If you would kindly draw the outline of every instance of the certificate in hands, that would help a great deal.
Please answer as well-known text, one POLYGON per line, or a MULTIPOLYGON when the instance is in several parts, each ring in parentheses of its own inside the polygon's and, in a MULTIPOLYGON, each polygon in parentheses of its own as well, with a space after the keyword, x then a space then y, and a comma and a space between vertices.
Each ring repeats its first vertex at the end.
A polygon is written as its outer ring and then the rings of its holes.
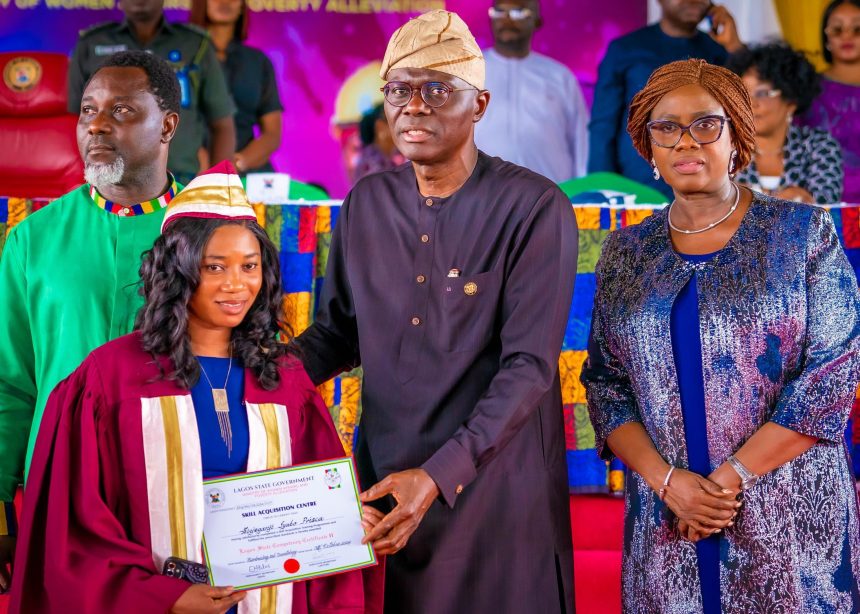
POLYGON ((347 457, 259 472, 214 478, 204 481, 205 508, 203 546, 210 583, 215 586, 233 586, 239 591, 344 572, 376 564, 375 554, 369 544, 360 544, 365 532, 361 525, 362 512, 352 458, 347 457))

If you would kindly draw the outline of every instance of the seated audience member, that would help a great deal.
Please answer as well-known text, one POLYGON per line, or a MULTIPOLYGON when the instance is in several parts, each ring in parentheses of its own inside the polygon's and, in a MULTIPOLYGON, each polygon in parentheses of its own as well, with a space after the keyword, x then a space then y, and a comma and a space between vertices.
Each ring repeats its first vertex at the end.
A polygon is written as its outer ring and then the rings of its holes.
POLYGON ((492 100, 482 121, 476 125, 475 136, 478 147, 486 153, 528 168, 558 183, 586 174, 589 112, 576 77, 566 66, 531 49, 533 36, 542 23, 539 2, 535 0, 495 0, 489 11, 495 46, 484 52, 486 67, 486 88, 490 91, 492 100))
POLYGON ((718 65, 724 64, 728 55, 742 47, 733 18, 723 6, 714 6, 707 0, 658 0, 663 11, 660 21, 614 40, 609 46, 599 68, 589 129, 590 133, 588 172, 614 172, 660 191, 671 199, 672 189, 655 175, 654 164, 640 158, 626 130, 629 104, 636 93, 643 88, 648 78, 655 69, 673 61, 697 57, 718 65), (697 29, 698 24, 709 15, 712 21, 712 35, 707 34, 697 29))
POLYGON ((849 203, 860 204, 860 0, 834 0, 825 10, 821 26, 821 33, 824 58, 831 66, 823 73, 821 82, 822 92, 813 102, 809 110, 797 118, 799 124, 827 130, 839 143, 842 149, 844 179, 842 200, 849 203))
POLYGON ((190 22, 207 29, 224 72, 230 92, 237 108, 234 116, 236 132, 236 152, 233 157, 233 162, 239 173, 275 171, 269 157, 280 147, 282 132, 282 107, 279 97, 274 69, 271 62, 263 52, 243 43, 247 39, 249 15, 246 0, 192 0, 190 22), (259 128, 259 134, 255 137, 254 128, 259 128))
POLYGON ((818 74, 802 53, 795 51, 783 43, 771 43, 766 45, 742 50, 730 58, 727 66, 741 77, 750 95, 756 128, 755 147, 750 165, 738 173, 736 181, 764 193, 788 200, 821 204, 840 202, 843 178, 841 149, 835 139, 825 130, 792 124, 794 115, 805 111, 820 90, 818 74))
MULTIPOLYGON (((376 611, 379 605, 364 592, 383 577, 376 568, 244 592, 190 582, 161 574, 167 558, 177 557, 201 564, 203 479, 228 474, 250 472, 342 456, 343 449, 327 409, 300 363, 277 338, 281 331, 282 295, 278 251, 259 224, 231 163, 225 162, 194 179, 169 205, 160 236, 144 255, 140 270, 144 306, 137 316, 136 331, 96 348, 70 376, 55 388, 48 400, 31 465, 14 568, 11 613, 64 614, 71 611, 133 614, 231 612, 239 601, 247 600, 242 611, 299 614, 376 611)), ((363 525, 370 530, 383 514, 366 507, 363 525)))
POLYGON ((383 112, 384 104, 380 104, 363 115, 359 125, 359 133, 362 144, 353 173, 353 184, 368 174, 393 169, 406 161, 405 157, 397 150, 387 121, 383 112))

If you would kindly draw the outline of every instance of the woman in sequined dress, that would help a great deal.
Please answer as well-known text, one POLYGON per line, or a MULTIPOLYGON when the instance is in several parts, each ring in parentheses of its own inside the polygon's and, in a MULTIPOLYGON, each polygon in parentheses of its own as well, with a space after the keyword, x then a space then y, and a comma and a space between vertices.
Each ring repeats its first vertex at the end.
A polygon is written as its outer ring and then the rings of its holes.
POLYGON ((842 436, 858 380, 860 309, 857 281, 839 243, 830 214, 816 207, 780 200, 738 187, 731 178, 749 163, 756 138, 749 96, 738 76, 700 60, 686 60, 658 68, 631 104, 628 129, 638 150, 675 191, 673 204, 642 222, 609 235, 596 270, 597 287, 588 360, 582 372, 598 449, 605 459, 617 454, 631 469, 626 496, 623 578, 623 599, 625 612, 790 613, 860 611, 860 527, 857 502, 842 436))
POLYGON ((824 61, 829 65, 821 76, 821 93, 815 100, 809 110, 797 118, 798 125, 827 130, 839 143, 843 154, 844 184, 843 201, 854 204, 860 203, 860 0, 833 0, 824 11, 821 26, 822 52, 824 61))

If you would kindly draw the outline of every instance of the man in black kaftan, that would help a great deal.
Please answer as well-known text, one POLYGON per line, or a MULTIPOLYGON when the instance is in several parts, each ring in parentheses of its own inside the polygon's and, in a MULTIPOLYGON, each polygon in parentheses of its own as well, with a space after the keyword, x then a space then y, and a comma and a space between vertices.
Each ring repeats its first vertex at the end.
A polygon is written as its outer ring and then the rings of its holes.
POLYGON ((369 536, 381 554, 387 553, 385 611, 434 613, 572 612, 573 608, 572 551, 558 358, 570 307, 577 260, 577 227, 570 203, 552 182, 530 171, 477 151, 472 132, 490 100, 483 88, 483 59, 464 23, 453 13, 434 11, 408 23, 393 36, 383 63, 387 116, 398 147, 413 163, 363 178, 348 195, 333 233, 327 273, 315 322, 298 340, 308 371, 317 384, 360 363, 364 368, 363 409, 355 454, 367 502, 392 494, 397 505, 369 536))

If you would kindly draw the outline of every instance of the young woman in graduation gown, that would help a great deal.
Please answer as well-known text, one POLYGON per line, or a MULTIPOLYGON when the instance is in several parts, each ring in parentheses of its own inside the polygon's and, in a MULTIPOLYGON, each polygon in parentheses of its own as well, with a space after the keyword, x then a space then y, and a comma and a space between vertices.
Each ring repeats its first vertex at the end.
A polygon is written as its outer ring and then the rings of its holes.
MULTIPOLYGON (((231 612, 261 614, 359 613, 381 611, 381 569, 375 568, 246 592, 186 582, 160 573, 168 556, 202 563, 203 479, 224 474, 267 469, 341 456, 344 452, 326 408, 298 360, 278 340, 282 298, 277 251, 257 222, 232 165, 224 163, 195 179, 171 204, 165 218, 162 235, 144 256, 141 275, 146 303, 139 315, 135 332, 97 348, 50 396, 39 433, 27 483, 12 590, 12 613, 174 613, 231 612)), ((365 527, 373 526, 380 516, 369 508, 365 513, 365 527)))

